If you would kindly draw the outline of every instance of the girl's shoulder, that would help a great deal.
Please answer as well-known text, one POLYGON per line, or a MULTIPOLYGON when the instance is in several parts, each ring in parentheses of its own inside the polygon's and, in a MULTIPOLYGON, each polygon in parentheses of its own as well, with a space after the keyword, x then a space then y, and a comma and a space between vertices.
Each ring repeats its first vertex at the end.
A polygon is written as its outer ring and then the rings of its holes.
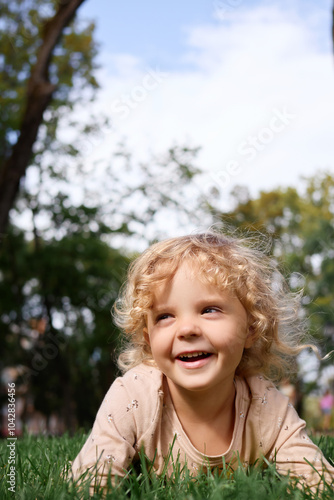
POLYGON ((237 410, 240 416, 242 415, 245 423, 244 430, 245 434, 251 436, 250 441, 254 438, 265 456, 275 444, 282 430, 287 433, 289 429, 296 429, 304 427, 305 423, 299 417, 293 407, 289 402, 289 398, 280 392, 275 386, 273 382, 260 375, 236 379, 236 388, 238 405, 237 410))
POLYGON ((281 411, 286 411, 289 404, 289 398, 279 391, 272 381, 261 375, 254 375, 249 377, 240 377, 236 379, 236 391, 241 393, 244 400, 248 400, 250 404, 253 403, 259 403, 264 407, 269 409, 273 407, 280 407, 281 411))
POLYGON ((122 376, 116 378, 105 397, 107 398, 114 397, 121 397, 127 400, 129 399, 138 400, 138 398, 146 400, 155 401, 157 397, 159 397, 163 389, 163 376, 161 372, 158 368, 144 364, 140 364, 129 370, 122 376))
POLYGON ((133 426, 133 422, 136 422, 135 427, 139 433, 143 432, 153 424, 155 415, 159 413, 158 409, 163 405, 163 381, 162 374, 157 368, 142 364, 140 364, 115 380, 106 394, 101 406, 101 409, 107 420, 114 423, 124 433, 126 429, 133 426))
POLYGON ((138 385, 138 381, 155 387, 162 386, 163 375, 161 371, 156 367, 152 365, 142 363, 130 369, 117 379, 116 380, 122 381, 128 385, 138 385))

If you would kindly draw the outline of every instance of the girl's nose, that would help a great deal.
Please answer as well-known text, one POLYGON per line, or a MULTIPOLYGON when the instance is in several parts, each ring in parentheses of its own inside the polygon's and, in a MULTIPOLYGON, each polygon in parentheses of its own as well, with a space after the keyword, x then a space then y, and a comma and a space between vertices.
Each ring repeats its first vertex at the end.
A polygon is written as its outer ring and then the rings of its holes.
POLYGON ((196 337, 201 335, 201 331, 200 327, 195 323, 197 322, 190 320, 192 319, 186 319, 179 323, 177 332, 177 336, 180 338, 186 338, 194 336, 196 337))

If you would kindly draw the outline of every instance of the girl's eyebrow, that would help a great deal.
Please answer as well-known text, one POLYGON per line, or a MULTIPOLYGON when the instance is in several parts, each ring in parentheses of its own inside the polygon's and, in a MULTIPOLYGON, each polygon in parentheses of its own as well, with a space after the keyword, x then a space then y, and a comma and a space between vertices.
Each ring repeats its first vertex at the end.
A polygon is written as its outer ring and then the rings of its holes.
POLYGON ((154 311, 159 313, 162 312, 170 311, 170 312, 174 311, 177 307, 177 304, 165 304, 154 307, 154 311))
POLYGON ((173 307, 170 305, 165 304, 159 305, 157 306, 153 303, 150 309, 153 311, 158 313, 164 311, 168 309, 170 309, 173 307))

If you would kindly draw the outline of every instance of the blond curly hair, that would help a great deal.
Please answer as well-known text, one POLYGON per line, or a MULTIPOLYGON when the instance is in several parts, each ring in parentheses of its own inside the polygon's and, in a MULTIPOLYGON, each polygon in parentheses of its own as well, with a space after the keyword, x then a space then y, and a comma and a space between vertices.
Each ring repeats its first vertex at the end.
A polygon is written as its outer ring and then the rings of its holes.
POLYGON ((300 294, 291 294, 287 285, 274 260, 261 251, 255 248, 251 240, 232 237, 212 232, 207 232, 168 239, 152 245, 129 266, 127 281, 114 307, 114 320, 124 333, 125 344, 117 362, 122 373, 142 363, 155 366, 150 347, 144 337, 147 314, 153 303, 154 291, 158 285, 171 281, 181 264, 186 261, 191 263, 199 272, 195 275, 204 282, 215 286, 221 290, 228 290, 238 298, 248 314, 248 326, 251 330, 254 341, 251 347, 245 350, 236 372, 240 377, 261 374, 272 380, 278 381, 282 375, 286 376, 295 363, 291 362, 305 347, 317 348, 309 344, 301 345, 305 332, 299 312, 300 308, 300 294))

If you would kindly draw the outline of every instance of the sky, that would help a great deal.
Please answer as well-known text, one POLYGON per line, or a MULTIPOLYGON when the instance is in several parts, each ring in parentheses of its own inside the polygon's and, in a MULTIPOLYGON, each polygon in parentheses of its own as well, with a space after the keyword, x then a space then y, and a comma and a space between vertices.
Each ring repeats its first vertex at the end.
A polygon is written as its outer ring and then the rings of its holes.
POLYGON ((331 40, 331 0, 248 0, 194 0, 155 2, 149 0, 117 2, 106 0, 87 0, 80 9, 81 18, 96 20, 96 38, 100 44, 98 60, 100 65, 98 75, 101 88, 95 107, 109 116, 113 126, 103 131, 87 156, 87 162, 108 159, 119 137, 124 139, 137 159, 147 159, 150 153, 163 153, 173 145, 201 146, 198 164, 204 169, 208 183, 215 183, 227 194, 236 185, 246 185, 252 194, 280 186, 299 185, 301 176, 312 176, 321 169, 334 173, 333 145, 334 113, 334 70, 331 40))

